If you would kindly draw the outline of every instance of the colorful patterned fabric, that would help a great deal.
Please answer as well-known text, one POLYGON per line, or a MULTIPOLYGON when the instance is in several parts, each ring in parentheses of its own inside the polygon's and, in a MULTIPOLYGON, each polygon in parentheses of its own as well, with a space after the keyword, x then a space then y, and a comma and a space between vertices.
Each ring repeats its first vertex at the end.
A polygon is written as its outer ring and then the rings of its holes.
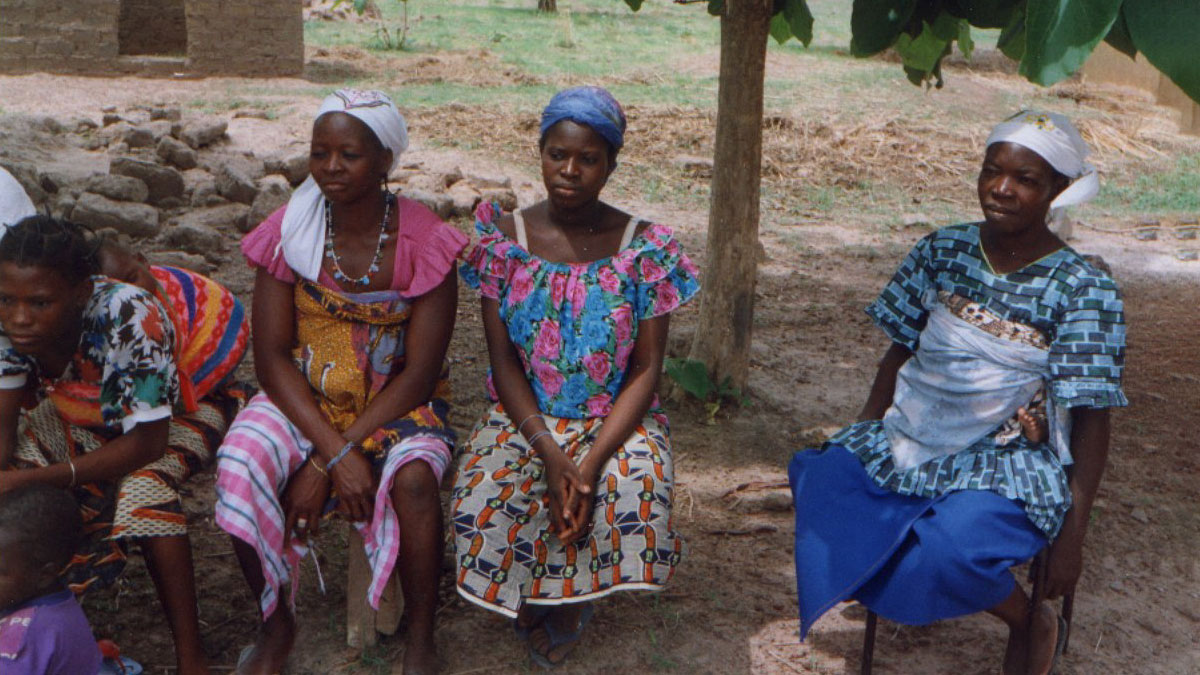
MULTIPOLYGON (((391 379, 404 370, 404 338, 411 311, 409 302, 397 291, 344 294, 302 279, 294 288, 297 325, 296 364, 309 382, 319 408, 334 428, 344 432, 391 379)), ((238 417, 219 451, 216 520, 223 529, 257 549, 267 583, 260 602, 265 617, 277 607, 279 587, 295 578, 295 568, 306 549, 291 533, 285 533, 280 498, 291 474, 301 466, 313 450, 311 444, 265 395, 261 395, 238 417)), ((365 453, 373 460, 381 477, 375 513, 370 524, 360 524, 374 573, 369 600, 376 606, 393 568, 399 545, 399 524, 388 493, 395 471, 410 460, 423 459, 440 479, 455 439, 447 421, 449 382, 443 371, 430 402, 384 425, 360 443, 365 453)))
POLYGON ((174 351, 175 347, 175 328, 167 312, 150 293, 138 287, 95 276, 93 293, 84 310, 82 332, 78 350, 62 375, 53 380, 41 376, 34 361, 22 355, 9 345, 0 351, 0 378, 20 386, 30 377, 43 379, 40 393, 53 400, 62 417, 71 424, 95 429, 128 432, 138 424, 170 417, 173 412, 185 412, 174 351))
MULTIPOLYGON (((665 225, 652 224, 617 255, 588 263, 577 264, 550 262, 533 255, 500 232, 493 223, 503 214, 497 205, 481 204, 476 214, 479 239, 461 268, 463 278, 485 297, 499 300, 502 320, 525 368, 541 412, 574 420, 606 416, 623 384, 641 320, 670 313, 692 298, 700 290, 696 269, 665 225)), ((497 400, 489 373, 488 388, 493 401, 497 400)), ((650 409, 658 411, 657 398, 650 409)))
MULTIPOLYGON (((259 606, 265 619, 277 609, 281 587, 291 582, 293 605, 299 563, 309 548, 292 533, 284 534, 284 511, 280 499, 291 475, 300 468, 313 452, 313 447, 268 397, 260 392, 236 419, 218 453, 216 523, 224 530, 253 547, 261 562, 265 583, 259 606)), ((448 441, 444 428, 448 405, 436 400, 422 410, 432 420, 436 419, 443 428, 422 424, 413 416, 401 418, 372 437, 372 446, 380 450, 368 454, 379 480, 371 521, 354 524, 362 535, 372 576, 367 599, 376 609, 399 555, 399 521, 391 497, 391 487, 398 469, 413 461, 425 461, 440 482, 451 456, 452 441, 448 441)))
MULTIPOLYGON (((1002 276, 991 270, 979 244, 978 224, 951 226, 929 235, 917 244, 867 313, 893 340, 916 351, 928 314, 923 298, 929 293, 946 292, 966 299, 1008 321, 1020 323, 1045 335, 1049 342, 1049 393, 1055 403, 1067 407, 1113 407, 1127 404, 1121 386, 1125 341, 1123 307, 1114 282, 1066 247, 1018 271, 1002 276)), ((1033 443, 1022 435, 998 448, 995 439, 1007 429, 1005 423, 966 450, 927 462, 908 471, 897 471, 882 423, 873 420, 856 423, 835 434, 829 441, 856 454, 877 485, 902 495, 932 497, 954 490, 989 490, 1022 504, 1030 520, 1049 537, 1055 536, 1071 503, 1067 480, 1060 459, 1048 443, 1033 443)))
POLYGON ((176 328, 178 368, 185 377, 182 381, 191 408, 229 377, 244 357, 249 341, 249 325, 243 305, 229 290, 211 279, 189 270, 163 266, 152 266, 150 270, 159 286, 157 297, 167 309, 176 328))
MULTIPOLYGON (((595 488, 592 531, 575 543, 565 547, 550 531, 544 466, 498 404, 476 427, 458 459, 453 499, 453 525, 458 562, 457 589, 466 599, 498 612, 514 617, 524 602, 548 604, 595 599, 615 591, 636 589, 659 590, 670 580, 682 556, 683 544, 672 525, 673 465, 667 428, 648 415, 606 464, 595 488)), ((546 416, 545 420, 556 441, 576 463, 582 462, 604 421, 599 418, 570 419, 546 416)))
MULTIPOLYGON (((186 519, 177 489, 185 480, 208 464, 227 427, 246 397, 241 388, 231 387, 210 396, 200 403, 196 411, 173 417, 170 422, 166 452, 162 457, 116 481, 86 484, 73 489, 84 523, 85 541, 65 572, 65 578, 76 594, 114 582, 124 568, 129 540, 145 537, 187 535, 186 519)), ((45 400, 19 417, 15 468, 24 469, 64 462, 94 451, 119 434, 107 429, 94 430, 73 425, 63 419, 52 400, 45 400)))

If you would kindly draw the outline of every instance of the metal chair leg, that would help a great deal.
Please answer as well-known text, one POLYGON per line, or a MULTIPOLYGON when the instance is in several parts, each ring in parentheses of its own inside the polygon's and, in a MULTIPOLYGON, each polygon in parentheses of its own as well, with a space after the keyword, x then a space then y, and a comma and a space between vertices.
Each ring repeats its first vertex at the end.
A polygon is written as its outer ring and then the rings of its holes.
POLYGON ((863 645, 861 663, 861 671, 862 675, 869 675, 872 671, 873 653, 875 640, 877 621, 877 615, 873 612, 868 610, 863 645))
MULTIPOLYGON (((1045 592, 1045 585, 1048 568, 1049 547, 1047 546, 1032 560, 1029 574, 1032 581, 1032 590, 1030 594, 1027 614, 1026 631, 1027 644, 1032 644, 1035 611, 1045 592)), ((1026 652, 1025 672, 1029 672, 1032 666, 1032 653, 1026 652)))
POLYGON ((1074 595, 1073 591, 1063 596, 1062 601, 1062 606, 1061 615, 1064 619, 1066 631, 1066 636, 1063 643, 1063 649, 1062 653, 1065 655, 1069 647, 1071 633, 1074 595))

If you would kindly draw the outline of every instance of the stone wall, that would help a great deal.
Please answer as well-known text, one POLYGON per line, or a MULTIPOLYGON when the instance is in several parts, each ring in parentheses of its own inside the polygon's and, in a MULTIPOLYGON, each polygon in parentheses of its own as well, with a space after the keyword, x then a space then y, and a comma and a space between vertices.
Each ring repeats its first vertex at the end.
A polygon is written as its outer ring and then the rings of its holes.
POLYGON ((143 73, 168 74, 179 72, 207 75, 285 76, 303 73, 303 36, 302 0, 0 0, 0 72, 42 72, 105 74, 143 73), (120 29, 122 12, 131 20, 120 29), (181 18, 186 35, 181 37, 179 30, 181 18), (177 58, 164 59, 156 55, 164 53, 177 58))
POLYGON ((0 0, 0 71, 95 72, 114 59, 118 54, 117 19, 119 5, 116 0, 0 0))
POLYGON ((300 74, 303 68, 303 25, 301 0, 188 0, 187 17, 189 32, 189 68, 196 71, 257 76, 300 74))
POLYGON ((185 0, 120 0, 118 27, 119 52, 124 55, 147 55, 151 54, 185 56, 187 52, 188 40, 185 16, 185 0))

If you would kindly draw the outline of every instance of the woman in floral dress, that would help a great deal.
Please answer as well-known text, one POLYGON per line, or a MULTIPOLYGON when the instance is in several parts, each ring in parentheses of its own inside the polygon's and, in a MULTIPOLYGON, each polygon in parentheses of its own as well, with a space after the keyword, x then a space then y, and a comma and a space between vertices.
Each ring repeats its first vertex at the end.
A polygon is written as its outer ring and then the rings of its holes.
POLYGON ((619 104, 602 88, 582 87, 559 92, 543 113, 539 146, 548 200, 508 215, 487 204, 477 210, 478 241, 461 270, 467 282, 479 290, 491 364, 488 390, 494 405, 477 425, 460 456, 452 503, 459 593, 472 602, 511 617, 518 635, 529 638, 531 657, 545 668, 563 662, 593 612, 591 601, 617 590, 659 590, 670 580, 684 548, 672 526, 673 468, 667 424, 655 394, 667 339, 669 315, 698 292, 697 271, 667 227, 633 217, 599 200, 623 142, 625 119, 619 104))

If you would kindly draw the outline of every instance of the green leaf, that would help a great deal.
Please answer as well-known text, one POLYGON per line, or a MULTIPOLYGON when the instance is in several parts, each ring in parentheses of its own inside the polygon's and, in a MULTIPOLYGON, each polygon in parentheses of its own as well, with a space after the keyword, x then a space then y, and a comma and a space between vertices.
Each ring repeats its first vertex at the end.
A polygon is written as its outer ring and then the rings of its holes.
POLYGON ((850 47, 852 55, 861 57, 874 55, 892 46, 897 40, 916 7, 916 0, 854 0, 851 19, 852 36, 850 47))
POLYGON ((665 363, 665 369, 668 376, 683 388, 685 392, 700 400, 705 401, 717 391, 704 363, 700 361, 677 358, 666 358, 665 363))
POLYGON ((1150 62, 1180 87, 1192 100, 1200 102, 1200 4, 1192 0, 1125 0, 1124 15, 1132 41, 1138 51, 1142 52, 1150 62))
MULTIPOLYGON (((1107 34, 1116 20, 1123 0, 1028 0, 1025 16, 1026 35, 1024 54, 1018 71, 1036 84, 1051 85, 1066 78, 1080 68, 1096 46, 1107 34)), ((1191 24, 1190 29, 1194 32, 1196 24, 1191 24)), ((1183 4, 1177 0, 1174 4, 1183 4)))
POLYGON ((368 0, 354 0, 354 9, 357 14, 362 15, 366 9, 368 0))
POLYGON ((1011 0, 957 0, 956 4, 959 11, 958 15, 966 19, 970 25, 979 28, 1003 28, 1009 24, 1012 15, 1019 5, 1019 1, 1011 0))
POLYGON ((903 64, 908 68, 925 73, 930 73, 946 51, 950 41, 938 36, 935 31, 928 23, 924 23, 920 34, 914 39, 906 33, 901 34, 895 44, 895 50, 901 56, 903 64))
POLYGON ((1013 12, 1010 22, 1002 31, 997 42, 997 46, 1006 56, 1015 61, 1021 61, 1024 55, 1026 44, 1025 18, 1024 10, 1013 12))
POLYGON ((814 19, 808 6, 806 0, 787 0, 783 13, 790 27, 791 33, 807 48, 813 39, 813 27, 814 19))
POLYGON ((769 33, 779 44, 784 44, 791 38, 792 34, 791 29, 786 20, 782 12, 772 15, 770 22, 769 33))
POLYGON ((711 16, 719 16, 723 13, 724 7, 724 0, 708 0, 707 11, 711 16))
POLYGON ((625 0, 625 3, 629 6, 632 11, 636 12, 640 9, 642 5, 644 0, 625 0))
POLYGON ((970 25, 967 20, 960 21, 959 33, 957 40, 960 51, 969 62, 972 57, 974 45, 971 35, 970 25))
POLYGON ((1133 42, 1123 11, 1118 13, 1117 18, 1105 39, 1107 43, 1131 58, 1135 58, 1137 54, 1137 49, 1133 42))

